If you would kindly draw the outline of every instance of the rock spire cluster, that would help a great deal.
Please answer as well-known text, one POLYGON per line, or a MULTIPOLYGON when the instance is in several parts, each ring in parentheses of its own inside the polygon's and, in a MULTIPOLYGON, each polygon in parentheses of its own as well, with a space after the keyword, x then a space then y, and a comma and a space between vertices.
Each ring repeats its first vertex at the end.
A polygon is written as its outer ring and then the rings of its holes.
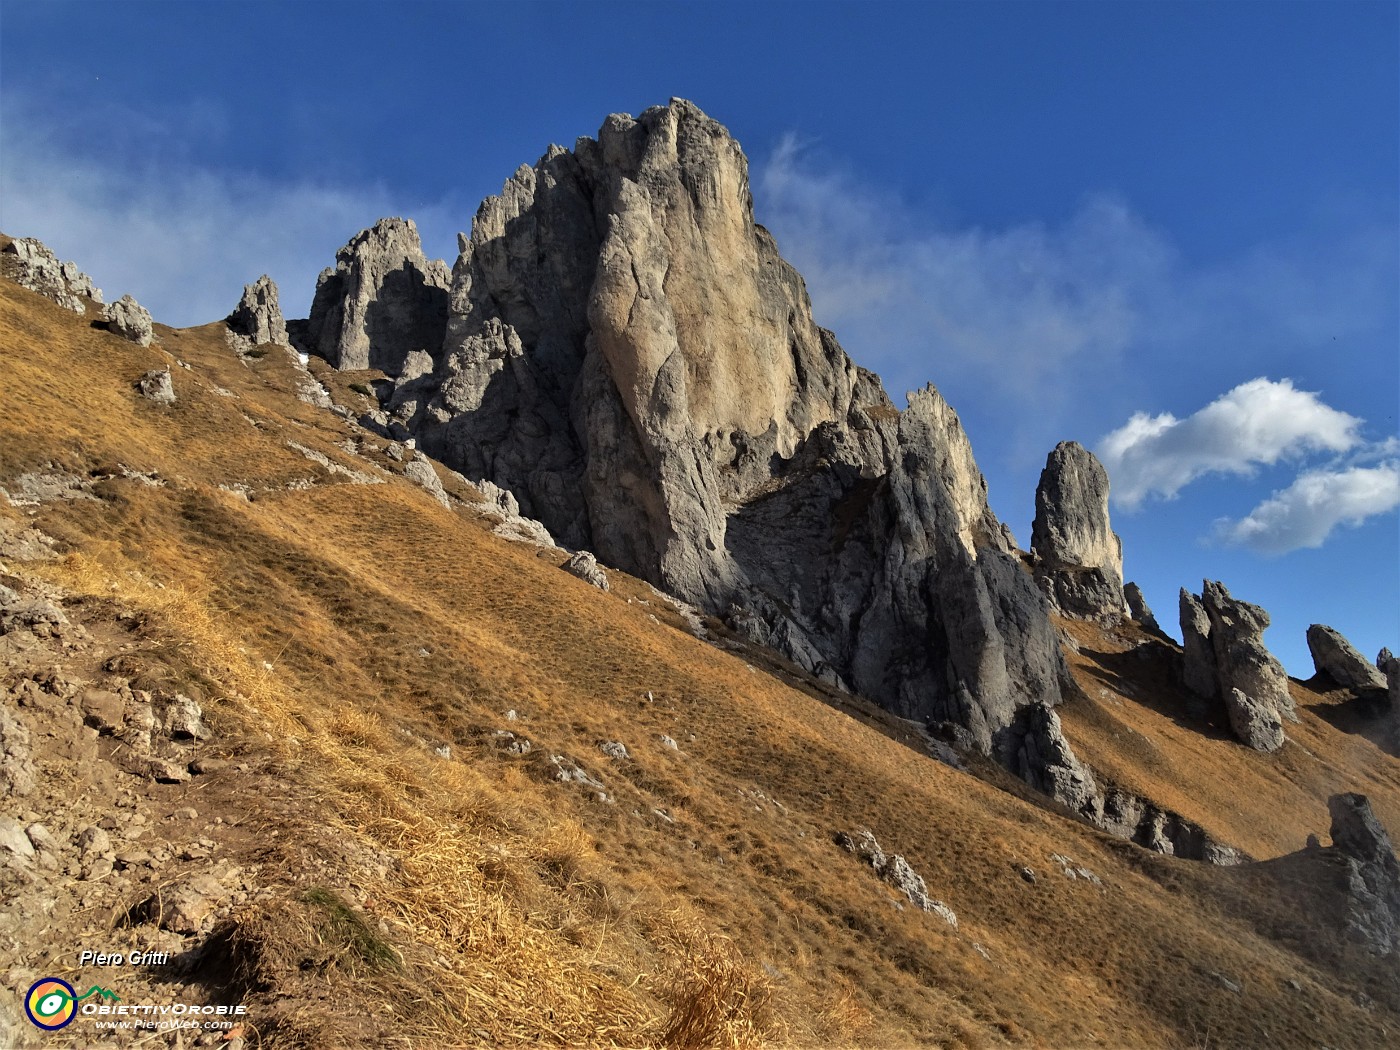
POLYGON ((1195 596, 1183 588, 1180 593, 1180 616, 1184 653, 1183 679, 1189 689, 1203 698, 1221 702, 1235 737, 1248 746, 1258 751, 1275 751, 1285 742, 1284 721, 1296 719, 1287 676, 1280 662, 1265 647, 1262 636, 1271 619, 1261 607, 1233 598, 1222 583, 1205 580, 1201 596, 1195 596))
POLYGON ((226 322, 233 333, 246 339, 254 346, 269 344, 288 346, 289 342, 287 329, 279 303, 277 286, 269 276, 264 274, 254 284, 246 285, 239 303, 228 317, 226 322))

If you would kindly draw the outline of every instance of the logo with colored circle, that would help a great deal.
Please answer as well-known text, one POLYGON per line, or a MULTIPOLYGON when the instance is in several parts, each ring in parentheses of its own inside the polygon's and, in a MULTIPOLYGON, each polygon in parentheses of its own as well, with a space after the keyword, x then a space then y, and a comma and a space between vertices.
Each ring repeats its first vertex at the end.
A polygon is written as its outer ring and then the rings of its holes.
POLYGON ((69 1024, 75 1015, 77 996, 72 986, 58 978, 47 977, 38 981, 31 986, 25 998, 25 1007, 29 1020, 39 1028, 47 1030, 58 1030, 69 1024))

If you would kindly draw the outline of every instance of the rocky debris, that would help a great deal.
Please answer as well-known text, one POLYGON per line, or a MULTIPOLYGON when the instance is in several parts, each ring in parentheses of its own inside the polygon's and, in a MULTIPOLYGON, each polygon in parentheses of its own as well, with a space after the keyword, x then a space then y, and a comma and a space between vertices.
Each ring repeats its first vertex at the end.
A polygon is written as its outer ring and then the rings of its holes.
POLYGON ((658 738, 662 745, 672 750, 679 750, 679 745, 672 737, 662 734, 658 738))
POLYGON ((228 892, 218 872, 191 873, 170 887, 164 887, 136 909, 136 917, 173 933, 184 935, 198 934, 210 925, 221 900, 228 892))
POLYGON ((277 286, 268 275, 264 274, 253 284, 245 285, 243 295, 238 304, 225 321, 234 334, 247 339, 252 346, 271 344, 290 346, 286 326, 279 304, 277 286))
POLYGON ((539 521, 525 517, 520 514, 518 503, 509 491, 500 488, 490 481, 472 482, 454 470, 455 477, 464 485, 477 490, 483 497, 482 513, 495 522, 493 534, 518 542, 524 542, 547 548, 554 548, 556 544, 545 526, 539 521))
MULTIPOLYGON (((389 240, 384 232, 361 234, 322 282, 309 326, 324 355, 342 368, 376 366, 401 379, 426 367, 408 353, 424 349, 435 367, 396 385, 385 422, 406 427, 426 453, 469 478, 511 491, 523 516, 540 520, 551 535, 716 616, 734 606, 754 612, 767 643, 819 680, 860 692, 900 716, 963 727, 979 748, 1009 765, 1017 752, 1016 711, 1030 703, 1056 704, 1068 675, 1043 595, 1021 567, 1013 539, 987 506, 986 487, 957 416, 933 387, 914 393, 903 413, 814 321, 804 284, 753 217, 746 158, 725 128, 687 101, 676 100, 637 116, 614 115, 571 151, 554 147, 482 204, 452 272, 444 339, 366 341, 355 353, 339 348, 350 306, 408 302, 379 294, 369 243, 389 240)), ((437 303, 429 303, 395 329, 438 330, 437 303)))
POLYGON ((429 460, 420 453, 415 453, 414 457, 403 466, 404 476, 423 488, 444 507, 450 507, 450 501, 435 470, 429 460))
POLYGON ((1057 608, 1069 616, 1112 624, 1122 619, 1125 601, 1122 577, 1122 546, 1120 538, 1112 531, 1109 518, 1109 479, 1106 471, 1095 456, 1076 442, 1062 442, 1049 454, 1036 491, 1036 514, 1031 531, 1036 580, 1057 608))
POLYGON ((1059 865, 1064 876, 1073 880, 1082 880, 1097 886, 1102 886, 1102 879, 1095 873, 1089 869, 1079 865, 1070 857, 1052 852, 1051 857, 1059 865))
POLYGON ((595 557, 590 551, 578 551, 571 556, 561 567, 572 575, 605 592, 609 590, 609 584, 607 576, 603 569, 599 566, 595 557))
POLYGON ((1263 608, 1233 598, 1222 583, 1205 580, 1201 597, 1181 591, 1181 623, 1184 645, 1183 677, 1188 688, 1203 698, 1221 702, 1235 737, 1255 750, 1273 752, 1285 741, 1283 720, 1297 720, 1285 670, 1263 644, 1262 635, 1271 620, 1263 608))
POLYGON ((104 308, 104 318, 110 331, 141 346, 149 346, 154 338, 153 323, 150 313, 129 295, 124 295, 118 300, 104 308))
POLYGON ((605 786, 601 781, 590 775, 575 761, 567 755, 555 754, 550 756, 549 761, 553 769, 553 779, 561 782, 581 784, 595 792, 600 801, 612 802, 613 798, 606 790, 605 786))
POLYGON ((171 374, 168 368, 152 370, 145 373, 133 384, 142 397, 158 404, 167 405, 175 403, 176 399, 171 374))
POLYGON ((6 253, 14 256, 15 264, 10 272, 14 280, 23 287, 36 292, 65 308, 81 315, 86 312, 84 297, 97 304, 102 305, 102 292, 93 285, 93 281, 72 262, 60 262, 49 248, 35 238, 18 238, 6 248, 6 253))
POLYGON ((1102 822, 1104 801, 1091 771, 1075 757, 1064 736, 1059 716, 1048 707, 1037 705, 1026 708, 1023 714, 1024 730, 1015 770, 1032 786, 1097 823, 1102 822))
POLYGON ((22 797, 33 793, 37 783, 37 774, 30 748, 31 741, 28 728, 18 715, 5 707, 0 707, 0 796, 11 797, 22 797))
POLYGON ((1312 623, 1306 631, 1307 642, 1317 673, 1324 673, 1340 686, 1354 691, 1386 688, 1386 679, 1380 670, 1365 659, 1346 639, 1341 633, 1326 625, 1312 623))
POLYGON ((1161 628, 1138 585, 1134 582, 1129 582, 1124 587, 1124 596, 1131 618, 1145 629, 1152 632, 1160 634, 1164 633, 1161 628))
MULTIPOLYGON (((92 480, 72 474, 59 472, 53 464, 49 464, 49 469, 35 472, 27 472, 9 479, 0 487, 0 491, 12 505, 36 505, 59 500, 92 499, 98 498, 92 493, 92 480)), ((52 539, 42 539, 37 542, 42 545, 52 545, 52 539)))
POLYGON ((1353 793, 1332 795, 1328 801, 1333 846, 1347 859, 1349 870, 1349 898, 1348 934, 1376 954, 1389 955, 1400 951, 1400 866, 1388 835, 1374 814, 1366 796, 1353 793))
POLYGON ((317 354, 341 370, 377 368, 392 376, 399 375, 411 351, 440 352, 447 324, 449 273, 445 263, 425 259, 417 229, 411 220, 387 217, 356 236, 337 253, 335 269, 324 270, 319 279, 306 328, 306 346, 298 348, 317 354))
POLYGON ((323 468, 332 475, 345 478, 350 484, 383 484, 385 479, 347 467, 316 450, 289 440, 287 446, 323 468))
POLYGON ((606 741, 599 744, 599 750, 607 757, 614 760, 627 760, 631 758, 630 754, 624 744, 618 741, 606 741))
POLYGON ((106 830, 98 826, 90 825, 82 830, 77 838, 78 855, 81 867, 81 877, 85 880, 101 879, 112 872, 115 861, 115 852, 111 838, 106 830))
POLYGON ((862 828, 853 833, 841 832, 835 833, 834 840, 838 846, 852 853, 869 865, 879 877, 903 893, 908 900, 925 911, 934 912, 956 929, 959 923, 954 912, 941 902, 929 897, 924 879, 912 869, 902 855, 885 855, 871 829, 862 828))

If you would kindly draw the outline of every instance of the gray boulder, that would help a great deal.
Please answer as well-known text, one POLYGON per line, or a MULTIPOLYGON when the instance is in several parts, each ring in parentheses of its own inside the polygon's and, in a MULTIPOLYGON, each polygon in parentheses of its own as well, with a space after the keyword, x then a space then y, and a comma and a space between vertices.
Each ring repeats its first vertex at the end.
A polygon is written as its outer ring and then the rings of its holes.
POLYGON ((149 346, 154 336, 152 319, 150 313, 129 295, 124 295, 118 300, 104 308, 104 318, 110 331, 141 346, 149 346))
POLYGON ((81 315, 86 312, 85 298, 102 305, 102 292, 93 285, 93 281, 72 262, 60 262, 49 248, 35 238, 20 238, 13 241, 5 251, 15 259, 9 273, 17 283, 48 298, 63 307, 81 315))
POLYGON ((599 565, 594 555, 587 551, 577 551, 561 566, 572 575, 595 587, 606 592, 610 586, 606 573, 599 565))
POLYGON ((174 390, 171 372, 167 368, 152 370, 145 373, 133 384, 138 392, 147 399, 158 404, 167 405, 175 403, 177 399, 174 390))
POLYGON ((1161 628, 1146 600, 1139 586, 1134 582, 1129 582, 1124 587, 1124 596, 1131 618, 1145 629, 1152 632, 1160 634, 1164 633, 1161 628))
POLYGON ((1324 673, 1340 686, 1353 690, 1382 689, 1386 687, 1386 677, 1353 647, 1341 633, 1330 627, 1320 624, 1311 624, 1306 633, 1308 646, 1317 672, 1324 673))
POLYGON ((277 286, 268 275, 262 275, 255 283, 245 286, 242 298, 226 321, 231 331, 249 340, 253 346, 266 344, 289 345, 287 328, 279 304, 277 286))
POLYGON ((397 377, 411 351, 423 351, 435 356, 441 350, 447 318, 449 274, 445 263, 425 258, 416 226, 410 219, 385 218, 356 236, 336 254, 336 268, 324 270, 319 279, 306 328, 306 351, 317 354, 342 370, 375 368, 397 377))
POLYGON ((1036 514, 1032 529, 1032 549, 1036 557, 1036 580, 1056 607, 1068 616, 1113 624, 1122 619, 1125 602, 1122 578, 1122 543, 1111 528, 1109 518, 1109 478, 1096 456, 1075 442, 1062 442, 1049 454, 1036 491, 1036 514))
POLYGON ((1223 698, 1230 726, 1237 739, 1257 751, 1272 752, 1281 747, 1285 740, 1285 734, 1277 707, 1246 694, 1233 686, 1223 698))

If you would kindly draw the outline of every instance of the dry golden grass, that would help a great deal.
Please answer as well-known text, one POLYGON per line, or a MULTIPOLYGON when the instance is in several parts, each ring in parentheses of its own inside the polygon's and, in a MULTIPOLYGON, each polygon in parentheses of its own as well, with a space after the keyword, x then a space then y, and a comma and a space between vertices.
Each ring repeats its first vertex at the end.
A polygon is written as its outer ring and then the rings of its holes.
MULTIPOLYGON (((34 568, 93 604, 113 603, 141 613, 146 673, 201 683, 213 723, 262 777, 247 786, 248 818, 268 832, 264 857, 284 891, 227 931, 250 993, 276 1020, 261 1031, 265 1045, 846 1046, 1184 1046, 1208 1030, 1215 1045, 1379 1045, 1396 1006, 1362 1010, 1344 979, 1272 933, 1277 918, 1240 875, 1152 856, 946 767, 683 632, 645 587, 618 574, 607 596, 558 571, 559 554, 503 541, 405 483, 350 486, 286 447, 292 439, 349 466, 342 421, 291 399, 291 363, 274 353, 245 365, 224 348, 217 326, 162 334, 165 348, 136 349, 8 286, 0 289, 0 353, 17 389, 35 391, 23 412, 0 419, 0 480, 56 460, 79 474, 111 461, 162 475, 164 489, 118 479, 99 484, 100 499, 34 507, 33 523, 66 544, 64 559, 34 568), (961 919, 956 932, 935 916, 894 906, 891 890, 830 841, 833 831, 871 825, 888 851, 902 853, 961 919), (401 966, 368 966, 307 891, 326 892, 386 943, 401 966), (139 400, 128 385, 169 351, 194 367, 174 371, 179 403, 164 412, 139 400), (551 778, 548 755, 567 754, 605 782, 613 803, 551 778), (1103 877, 1103 889, 1061 875, 1051 853, 1068 854, 1103 877), (528 738, 535 748, 521 757, 498 747, 498 729, 528 738), (355 1025, 335 1024, 304 1004, 342 1003, 355 1025), (635 758, 613 763, 595 745, 622 739, 635 758), (1213 972, 1246 978, 1246 1001, 1225 992, 1213 972), (252 503, 217 487, 238 483, 256 490, 252 503), (302 1002, 301 1013, 276 1012, 276 1002, 302 1002)), ((1201 821, 1231 842, 1231 804, 1201 821)), ((1091 759, 1114 757, 1080 732, 1091 759)), ((1277 833, 1300 838, 1317 820, 1309 820, 1277 833)))

